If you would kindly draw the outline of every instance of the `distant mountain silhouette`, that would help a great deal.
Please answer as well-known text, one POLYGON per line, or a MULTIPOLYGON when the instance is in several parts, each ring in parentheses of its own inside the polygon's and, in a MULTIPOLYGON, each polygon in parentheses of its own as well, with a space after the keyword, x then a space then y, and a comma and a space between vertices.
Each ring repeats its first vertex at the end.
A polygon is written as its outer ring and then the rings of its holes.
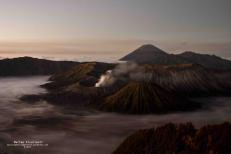
POLYGON ((17 76, 36 75, 48 75, 62 72, 63 71, 69 69, 74 66, 78 64, 78 62, 62 61, 54 61, 29 57, 19 57, 21 58, 6 59, 0 60, 0 76, 17 76))
POLYGON ((186 60, 190 63, 195 63, 200 64, 208 68, 221 69, 231 70, 231 61, 224 59, 223 59, 219 57, 214 55, 203 54, 195 53, 190 51, 186 51, 188 52, 185 52, 177 55, 180 57, 186 60))
POLYGON ((179 54, 169 54, 158 48, 152 45, 148 44, 149 45, 144 45, 139 48, 136 50, 125 56, 120 59, 122 61, 133 61, 142 64, 154 64, 163 65, 182 64, 190 64, 192 63, 199 64, 205 67, 214 69, 231 70, 231 61, 223 59, 214 55, 198 54, 199 53, 190 52, 186 52, 179 54))
POLYGON ((171 54, 169 54, 158 48, 152 45, 148 44, 142 46, 131 53, 120 59, 122 61, 132 61, 143 64, 143 63, 154 64, 169 64, 167 65, 175 64, 188 63, 185 60, 175 55, 171 54))

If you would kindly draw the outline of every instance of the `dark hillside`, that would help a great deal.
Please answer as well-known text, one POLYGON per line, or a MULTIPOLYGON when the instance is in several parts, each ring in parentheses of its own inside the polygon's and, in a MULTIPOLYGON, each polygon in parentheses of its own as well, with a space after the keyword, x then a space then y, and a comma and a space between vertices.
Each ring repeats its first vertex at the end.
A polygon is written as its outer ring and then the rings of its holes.
POLYGON ((6 59, 0 60, 0 76, 21 76, 40 75, 49 75, 62 72, 78 64, 77 62, 63 61, 54 61, 42 59, 33 58, 29 57, 19 57, 21 58, 6 59))
POLYGON ((159 127, 150 129, 140 130, 130 136, 115 150, 114 154, 126 154, 130 153, 135 154, 168 154, 172 153, 187 154, 227 154, 231 153, 231 123, 225 123, 218 125, 211 125, 205 126, 199 129, 195 129, 191 123, 176 125, 172 124, 168 124, 164 126, 159 127))

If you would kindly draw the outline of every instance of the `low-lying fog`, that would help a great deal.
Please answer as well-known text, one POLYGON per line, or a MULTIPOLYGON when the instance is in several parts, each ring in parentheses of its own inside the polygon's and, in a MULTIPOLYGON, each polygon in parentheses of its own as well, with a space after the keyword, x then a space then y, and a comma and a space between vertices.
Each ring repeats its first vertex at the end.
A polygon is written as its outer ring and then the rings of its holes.
POLYGON ((39 153, 46 154, 107 154, 112 152, 128 135, 141 128, 148 128, 164 124, 170 122, 174 122, 178 123, 191 121, 197 127, 208 124, 220 123, 226 121, 231 121, 231 98, 226 98, 222 97, 218 98, 204 98, 199 100, 207 104, 211 104, 209 108, 187 113, 175 113, 163 115, 142 115, 138 116, 117 114, 113 113, 107 113, 88 111, 75 111, 68 109, 64 109, 49 104, 43 101, 31 104, 19 100, 20 96, 27 94, 34 94, 47 92, 45 90, 39 87, 39 86, 47 81, 48 77, 46 76, 40 77, 10 78, 0 78, 0 139, 8 140, 8 142, 12 142, 15 140, 41 140, 50 145, 48 147, 27 149, 26 151, 35 154, 39 153))

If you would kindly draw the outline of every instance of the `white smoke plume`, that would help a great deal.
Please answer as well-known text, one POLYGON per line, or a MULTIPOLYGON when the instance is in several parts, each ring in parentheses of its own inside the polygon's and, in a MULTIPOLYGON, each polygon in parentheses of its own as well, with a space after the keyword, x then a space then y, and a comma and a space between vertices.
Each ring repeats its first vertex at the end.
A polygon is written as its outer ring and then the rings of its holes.
POLYGON ((105 87, 113 85, 117 80, 127 81, 131 80, 132 81, 144 81, 151 80, 152 76, 152 74, 150 73, 146 73, 143 68, 136 64, 136 63, 129 62, 127 63, 118 64, 113 70, 108 70, 105 74, 101 75, 100 79, 99 80, 95 85, 95 87, 105 87))
POLYGON ((95 85, 95 87, 103 87, 108 85, 112 85, 115 81, 116 80, 113 76, 112 74, 112 70, 109 70, 105 73, 107 74, 101 75, 101 76, 99 80, 95 85))

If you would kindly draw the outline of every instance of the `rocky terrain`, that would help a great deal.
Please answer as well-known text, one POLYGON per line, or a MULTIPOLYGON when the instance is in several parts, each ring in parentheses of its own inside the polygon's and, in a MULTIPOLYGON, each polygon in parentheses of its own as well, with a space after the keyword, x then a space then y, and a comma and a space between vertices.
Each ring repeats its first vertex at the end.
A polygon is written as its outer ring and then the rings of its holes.
MULTIPOLYGON (((203 59, 203 63, 201 63, 198 57, 196 63, 195 62, 184 59, 185 56, 171 55, 151 45, 145 45, 121 59, 138 62, 138 64, 133 62, 121 63, 114 64, 97 62, 90 62, 80 63, 69 69, 60 73, 56 73, 49 78, 50 82, 41 86, 49 91, 49 93, 38 96, 23 96, 23 100, 31 101, 41 99, 45 99, 52 103, 62 105, 83 106, 92 107, 98 109, 112 112, 131 113, 135 114, 162 113, 173 111, 182 111, 193 110, 201 106, 196 103, 189 100, 193 97, 222 96, 229 96, 231 89, 231 72, 223 69, 212 69, 205 66, 208 64, 205 59, 209 59, 209 62, 213 61, 218 64, 220 59, 224 63, 227 61, 220 58, 201 55, 197 55, 203 59), (148 62, 156 62, 154 64, 148 62), (147 62, 148 59, 152 61, 147 62)), ((191 54, 194 56, 197 54, 191 54)))
POLYGON ((153 73, 152 80, 153 82, 165 87, 174 93, 178 95, 182 95, 190 97, 195 96, 197 97, 200 96, 224 95, 229 94, 229 91, 231 87, 231 82, 227 79, 231 78, 231 72, 227 71, 217 71, 210 69, 208 69, 200 65, 196 64, 183 64, 179 65, 159 66, 158 67, 154 66, 146 66, 146 69, 151 72, 153 73))
POLYGON ((77 65, 64 73, 52 75, 50 79, 52 81, 42 86, 48 89, 49 93, 41 96, 25 96, 21 99, 31 101, 40 99, 44 99, 55 104, 61 105, 84 106, 93 107, 97 109, 113 112, 132 113, 134 114, 161 113, 176 111, 182 111, 193 110, 200 107, 200 105, 189 100, 189 98, 201 96, 205 97, 219 95, 230 95, 231 82, 227 79, 231 77, 230 73, 226 71, 216 71, 205 68, 201 65, 195 64, 168 65, 168 66, 144 64, 135 66, 133 69, 129 69, 125 66, 119 67, 114 64, 100 63, 91 62, 77 65), (107 85, 96 87, 96 83, 99 82, 102 77, 106 83, 112 80, 114 81, 111 85, 107 85), (104 73, 111 69, 111 74, 104 73))
POLYGON ((58 89, 63 87, 67 87, 77 83, 84 86, 89 87, 95 86, 95 84, 100 76, 108 70, 113 69, 115 65, 115 64, 104 63, 96 62, 88 62, 90 63, 85 62, 87 63, 82 63, 70 69, 65 71, 65 72, 54 74, 49 80, 53 82, 43 85, 43 87, 44 87, 51 90, 54 89, 52 90, 58 89))
POLYGON ((109 69, 113 69, 115 65, 115 64, 104 63, 96 62, 91 62, 87 63, 82 63, 72 68, 61 73, 54 74, 54 75, 49 78, 50 82, 43 85, 41 85, 41 87, 46 88, 49 92, 48 94, 38 95, 31 95, 22 97, 21 99, 24 100, 32 102, 43 99, 47 100, 51 103, 53 103, 57 105, 68 105, 77 106, 79 107, 86 104, 87 102, 88 104, 91 99, 93 99, 102 95, 104 90, 99 88, 96 88, 95 85, 98 81, 101 75, 109 69))
MULTIPOLYGON (((121 59, 128 62, 114 64, 98 62, 86 62, 82 63, 66 62, 56 62, 44 60, 27 58, 7 60, 7 65, 0 63, 0 68, 3 67, 2 72, 2 76, 13 75, 43 75, 52 74, 48 83, 40 86, 47 89, 48 93, 21 96, 21 100, 29 102, 44 102, 39 100, 45 100, 49 103, 67 109, 71 109, 76 112, 81 111, 93 111, 98 110, 106 112, 115 112, 121 114, 109 113, 106 114, 132 116, 126 114, 132 114, 139 116, 155 114, 151 116, 162 116, 167 113, 174 116, 175 112, 182 113, 187 117, 188 111, 192 114, 197 112, 190 112, 199 109, 207 109, 203 112, 209 110, 210 101, 204 103, 198 102, 198 97, 230 96, 231 92, 231 80, 230 61, 214 56, 204 55, 188 52, 176 55, 169 54, 151 45, 145 45, 121 59), (13 74, 7 73, 7 69, 16 64, 19 65, 13 69, 13 74)), ((218 125, 207 126, 197 129, 190 123, 184 124, 169 124, 156 128, 141 130, 128 137, 114 152, 116 154, 128 154, 126 153, 140 154, 185 153, 190 154, 199 153, 203 154, 212 153, 230 153, 231 135, 231 123, 226 123, 218 125)), ((29 123, 24 120, 19 123, 29 123)))
POLYGON ((195 129, 191 123, 181 124, 175 125, 171 123, 160 127, 150 129, 140 130, 128 137, 114 152, 114 154, 125 154, 129 153, 136 154, 152 154, 175 153, 179 153, 196 154, 194 153, 206 154, 210 153, 225 154, 231 153, 231 146, 230 148, 231 140, 231 123, 225 123, 217 125, 211 125, 205 126, 199 129, 195 129))
POLYGON ((194 102, 188 100, 184 98, 177 97, 172 93, 166 89, 158 85, 151 82, 133 82, 129 83, 125 86, 112 95, 108 96, 101 101, 104 102, 100 104, 100 109, 108 111, 120 112, 125 113, 141 114, 158 113, 164 113, 172 111, 181 111, 192 110, 198 108, 200 105, 194 102))

